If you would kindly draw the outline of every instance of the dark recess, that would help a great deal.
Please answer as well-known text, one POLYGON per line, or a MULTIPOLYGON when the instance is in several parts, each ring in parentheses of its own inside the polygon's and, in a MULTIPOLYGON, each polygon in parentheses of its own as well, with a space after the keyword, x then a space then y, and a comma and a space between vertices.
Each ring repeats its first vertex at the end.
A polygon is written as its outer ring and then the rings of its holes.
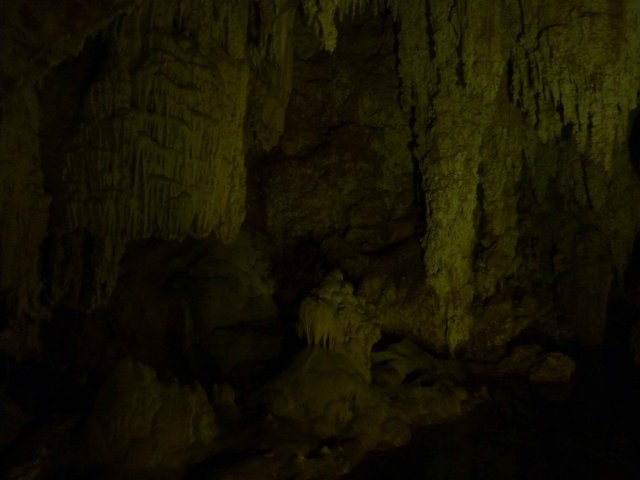
POLYGON ((635 171, 640 175, 640 112, 636 111, 632 112, 630 125, 631 125, 629 133, 628 146, 630 156, 630 160, 635 171))

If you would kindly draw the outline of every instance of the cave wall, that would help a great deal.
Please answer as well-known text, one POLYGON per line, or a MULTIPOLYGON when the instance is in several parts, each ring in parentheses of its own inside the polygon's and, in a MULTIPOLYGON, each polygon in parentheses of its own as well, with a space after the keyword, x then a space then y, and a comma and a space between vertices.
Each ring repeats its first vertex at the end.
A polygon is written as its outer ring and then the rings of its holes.
POLYGON ((637 103, 640 73, 635 56, 640 47, 639 8, 636 1, 544 2, 391 1, 247 2, 156 0, 132 2, 68 3, 68 8, 36 8, 18 0, 9 3, 3 21, 0 152, 3 192, 0 260, 3 324, 2 349, 19 354, 38 347, 38 324, 62 308, 92 312, 107 305, 118 280, 120 259, 135 241, 152 238, 169 241, 212 236, 224 243, 233 242, 245 221, 269 237, 277 259, 291 258, 279 274, 280 289, 292 289, 284 298, 293 303, 332 267, 341 267, 376 311, 384 331, 404 333, 439 353, 486 358, 499 353, 523 331, 532 330, 558 341, 599 342, 604 326, 604 311, 611 282, 622 276, 638 227, 638 181, 628 157, 628 120, 637 103), (316 277, 295 277, 304 260, 291 253, 311 248, 316 277))
MULTIPOLYGON (((553 292, 552 296, 570 296, 573 332, 584 341, 596 341, 602 330, 603 312, 611 269, 622 270, 637 223, 631 210, 637 194, 636 178, 619 149, 627 133, 627 119, 637 100, 637 69, 632 58, 639 42, 634 29, 622 26, 638 24, 638 11, 635 3, 583 2, 556 4, 541 2, 496 3, 430 2, 421 5, 400 2, 399 65, 404 105, 416 111, 417 156, 421 162, 426 209, 427 232, 424 241, 427 282, 443 305, 438 316, 445 322, 448 348, 453 350, 476 337, 480 348, 502 343, 534 320, 526 318, 521 297, 514 302, 514 289, 522 285, 532 293, 537 284, 553 292), (558 285, 558 276, 571 276, 571 284, 558 285), (586 230, 606 240, 589 240, 586 230), (469 313, 480 303, 480 317, 469 313), (615 33, 609 30, 614 24, 620 26, 615 33), (507 323, 494 317, 511 318, 507 323)), ((541 304, 555 301, 542 295, 541 304)))

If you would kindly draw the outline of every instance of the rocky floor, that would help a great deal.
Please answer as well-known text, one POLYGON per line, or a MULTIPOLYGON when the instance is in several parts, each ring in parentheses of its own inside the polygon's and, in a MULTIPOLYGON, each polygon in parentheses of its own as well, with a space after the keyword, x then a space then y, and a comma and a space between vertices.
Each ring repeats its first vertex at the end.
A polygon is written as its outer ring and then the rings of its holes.
MULTIPOLYGON (((513 479, 640 479, 640 416, 636 406, 640 397, 640 379, 635 371, 628 369, 606 347, 575 350, 571 353, 578 363, 573 382, 552 386, 534 385, 520 377, 501 378, 489 377, 472 380, 485 384, 491 397, 457 422, 414 429, 411 442, 404 447, 369 453, 362 463, 341 478, 345 480, 407 478, 444 480, 513 479)), ((57 387, 43 380, 37 393, 14 382, 12 392, 4 397, 0 414, 1 431, 0 460, 3 475, 10 479, 81 478, 111 478, 103 472, 59 468, 53 477, 45 474, 57 462, 63 463, 65 454, 51 447, 57 445, 73 445, 73 436, 78 433, 79 416, 86 411, 91 399, 78 397, 72 402, 69 397, 71 391, 90 397, 95 390, 82 378, 75 383, 57 387), (35 452, 31 449, 46 446, 50 450, 35 452)), ((349 460, 348 454, 341 457, 337 452, 350 447, 346 441, 339 445, 333 439, 318 443, 281 423, 272 423, 261 412, 257 411, 226 432, 229 447, 187 472, 155 472, 165 478, 241 478, 233 476, 225 477, 222 472, 242 472, 241 464, 254 464, 256 469, 277 465, 288 478, 335 478, 340 462, 349 460), (306 464, 307 474, 296 472, 296 466, 278 459, 278 455, 288 452, 287 442, 298 442, 300 448, 309 450, 300 464, 306 464), (324 467, 335 473, 325 477, 320 473, 324 467), (309 472, 317 468, 317 477, 309 472), (286 446, 273 448, 279 443, 286 446)), ((13 372, 15 378, 53 373, 37 365, 29 365, 13 372)), ((58 380, 71 381, 67 373, 60 371, 58 380)))
POLYGON ((477 480, 538 479, 640 479, 640 447, 638 433, 640 422, 637 406, 640 395, 640 383, 637 375, 625 375, 621 370, 613 371, 606 350, 595 348, 576 351, 577 369, 573 383, 551 387, 535 387, 525 382, 512 379, 495 381, 490 387, 491 399, 456 423, 429 427, 415 431, 410 445, 397 450, 370 453, 364 462, 343 478, 347 480, 367 480, 396 478, 477 480))

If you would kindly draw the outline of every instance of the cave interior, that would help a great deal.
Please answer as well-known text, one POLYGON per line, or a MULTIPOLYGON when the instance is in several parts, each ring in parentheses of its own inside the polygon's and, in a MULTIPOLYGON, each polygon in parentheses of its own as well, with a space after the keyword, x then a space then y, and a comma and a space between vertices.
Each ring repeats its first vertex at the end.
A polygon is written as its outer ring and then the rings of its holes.
POLYGON ((493 479, 640 479, 640 3, 636 0, 188 0, 2 0, 0 16, 0 477, 11 480, 98 479, 493 479))

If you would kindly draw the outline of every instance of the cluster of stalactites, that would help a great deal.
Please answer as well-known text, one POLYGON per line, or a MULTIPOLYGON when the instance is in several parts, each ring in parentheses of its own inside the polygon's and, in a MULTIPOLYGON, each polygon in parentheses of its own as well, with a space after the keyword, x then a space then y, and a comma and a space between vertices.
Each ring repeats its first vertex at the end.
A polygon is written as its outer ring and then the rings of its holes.
POLYGON ((363 313, 360 303, 354 295, 352 285, 344 280, 341 272, 335 271, 324 280, 314 292, 301 303, 299 315, 298 334, 306 339, 309 345, 316 345, 330 351, 335 350, 337 346, 347 343, 363 318, 363 313))

